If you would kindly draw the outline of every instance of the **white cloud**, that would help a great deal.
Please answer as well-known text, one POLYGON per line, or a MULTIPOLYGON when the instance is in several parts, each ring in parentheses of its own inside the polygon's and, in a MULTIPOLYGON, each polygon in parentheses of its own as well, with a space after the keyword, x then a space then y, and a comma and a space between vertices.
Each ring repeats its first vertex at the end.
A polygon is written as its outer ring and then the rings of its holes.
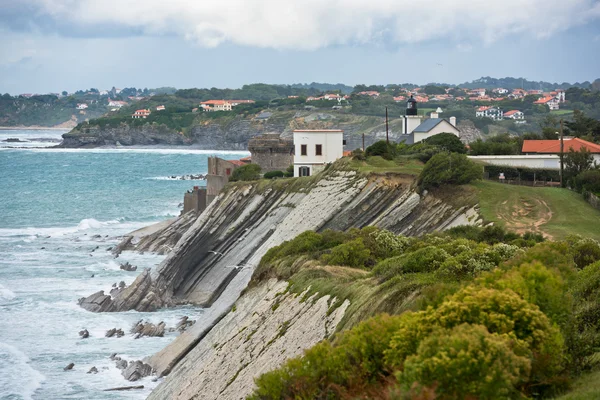
POLYGON ((377 43, 385 39, 397 44, 413 43, 446 38, 458 43, 479 41, 489 45, 512 34, 538 38, 546 38, 579 24, 583 24, 600 17, 600 5, 594 0, 505 0, 499 3, 486 0, 293 0, 229 0, 225 1, 203 0, 22 0, 38 6, 40 15, 48 15, 61 23, 83 26, 117 26, 139 30, 152 35, 175 34, 195 42, 204 47, 214 47, 227 43, 265 48, 310 50, 335 45, 377 43))

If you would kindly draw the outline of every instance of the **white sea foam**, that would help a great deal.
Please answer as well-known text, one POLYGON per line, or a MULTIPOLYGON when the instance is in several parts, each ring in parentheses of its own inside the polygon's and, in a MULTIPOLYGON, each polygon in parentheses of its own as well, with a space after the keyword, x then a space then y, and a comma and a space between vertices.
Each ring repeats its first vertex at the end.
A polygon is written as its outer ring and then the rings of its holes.
POLYGON ((12 300, 16 297, 15 293, 1 284, 0 285, 0 304, 4 303, 4 302, 12 300))
POLYGON ((0 380, 0 393, 7 398, 18 398, 31 399, 36 390, 40 387, 42 382, 45 380, 45 376, 30 365, 30 360, 27 355, 14 346, 9 344, 0 342, 0 380))
MULTIPOLYGON (((250 152, 244 151, 207 150, 202 150, 182 147, 180 148, 161 148, 145 147, 123 148, 119 147, 113 148, 74 149, 68 148, 41 148, 25 148, 15 149, 19 150, 37 152, 49 152, 56 153, 60 152, 67 153, 142 153, 165 154, 189 154, 220 155, 232 155, 249 156, 250 152)), ((1 150, 15 150, 4 148, 1 150)))

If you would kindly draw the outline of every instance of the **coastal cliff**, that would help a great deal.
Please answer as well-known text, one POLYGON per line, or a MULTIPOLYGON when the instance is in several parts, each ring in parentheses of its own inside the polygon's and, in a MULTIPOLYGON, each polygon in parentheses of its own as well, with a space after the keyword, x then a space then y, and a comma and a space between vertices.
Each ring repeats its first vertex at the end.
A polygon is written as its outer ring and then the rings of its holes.
MULTIPOLYGON (((156 123, 122 122, 116 125, 98 125, 93 121, 79 125, 70 132, 63 135, 63 141, 59 147, 72 148, 108 146, 119 144, 124 146, 137 145, 188 145, 193 144, 195 148, 209 150, 246 150, 249 140, 255 136, 270 132, 280 133, 285 137, 291 138, 293 129, 344 129, 347 150, 362 147, 362 134, 365 133, 365 142, 367 146, 386 137, 385 119, 380 117, 332 113, 301 111, 273 111, 268 119, 261 120, 252 115, 246 116, 215 116, 209 117, 198 115, 192 125, 183 129, 184 135, 177 130, 156 123)), ((397 140, 400 129, 398 119, 390 121, 390 139, 397 140)))
POLYGON ((86 148, 104 146, 121 145, 125 146, 138 145, 187 145, 191 144, 191 140, 163 125, 149 124, 135 127, 123 123, 115 127, 103 127, 92 125, 84 127, 75 128, 70 132, 62 135, 63 139, 62 143, 56 147, 71 148, 86 148))
POLYGON ((372 225, 409 236, 447 229, 456 225, 480 223, 475 200, 459 193, 416 193, 414 176, 402 174, 364 174, 351 169, 342 159, 320 175, 305 178, 230 184, 199 217, 188 214, 143 238, 128 236, 124 248, 159 251, 166 246, 170 249, 176 230, 180 237, 165 260, 154 271, 144 270, 129 287, 106 294, 101 291, 79 301, 86 310, 104 312, 134 310, 147 311, 183 304, 191 304, 206 307, 204 317, 163 350, 147 360, 159 376, 171 374, 152 396, 162 398, 239 398, 252 390, 254 377, 276 367, 284 361, 332 334, 343 317, 348 304, 330 310, 329 304, 337 302, 326 295, 307 302, 285 291, 288 282, 272 279, 246 289, 256 267, 267 250, 293 238, 306 230, 323 231, 327 229, 344 230, 372 225))

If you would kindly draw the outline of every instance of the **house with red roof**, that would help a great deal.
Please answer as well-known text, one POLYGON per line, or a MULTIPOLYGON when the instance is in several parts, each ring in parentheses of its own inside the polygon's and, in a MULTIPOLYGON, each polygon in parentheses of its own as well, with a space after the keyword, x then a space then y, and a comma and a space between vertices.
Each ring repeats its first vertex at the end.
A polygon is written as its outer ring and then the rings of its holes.
POLYGON ((233 107, 234 107, 240 104, 248 104, 256 102, 252 100, 209 100, 201 103, 200 106, 204 111, 231 111, 233 107))
POLYGON ((544 105, 548 106, 550 110, 559 110, 559 100, 556 98, 551 96, 547 96, 541 98, 534 102, 534 104, 544 105))
POLYGON ((504 115, 503 111, 498 107, 486 106, 482 106, 476 109, 476 117, 481 118, 488 118, 492 119, 496 121, 498 120, 502 120, 504 115))
POLYGON ((375 98, 379 97, 380 93, 376 91, 365 91, 357 93, 360 95, 364 95, 369 96, 375 98))
POLYGON ((137 110, 132 114, 132 118, 135 119, 141 119, 139 118, 146 119, 151 113, 152 112, 148 109, 140 109, 142 110, 137 110))
POLYGON ((517 123, 524 123, 526 122, 524 118, 524 113, 518 110, 509 110, 511 111, 504 112, 503 117, 504 115, 504 118, 512 119, 517 123))
MULTIPOLYGON (((523 140, 522 153, 529 155, 550 154, 556 155, 561 153, 561 140, 523 140)), ((566 153, 573 151, 579 152, 584 148, 593 155, 595 163, 600 165, 600 145, 577 138, 568 137, 563 140, 563 152, 566 153)))

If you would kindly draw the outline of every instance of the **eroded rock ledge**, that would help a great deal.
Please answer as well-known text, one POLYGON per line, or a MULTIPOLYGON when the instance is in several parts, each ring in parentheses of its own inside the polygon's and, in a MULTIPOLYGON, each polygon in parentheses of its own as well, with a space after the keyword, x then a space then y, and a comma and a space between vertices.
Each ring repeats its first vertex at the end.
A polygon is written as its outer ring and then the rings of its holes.
POLYGON ((179 304, 211 305, 233 280, 236 287, 232 290, 230 304, 235 300, 250 278, 251 272, 269 248, 291 239, 303 231, 331 229, 341 230, 372 225, 407 235, 415 235, 447 228, 460 223, 476 223, 477 214, 474 203, 456 206, 451 202, 431 194, 419 195, 414 190, 414 176, 393 174, 362 176, 353 171, 336 170, 332 168, 318 180, 314 178, 280 182, 238 184, 223 192, 198 218, 188 214, 143 240, 144 249, 155 250, 164 248, 167 238, 176 233, 181 236, 166 259, 153 271, 144 270, 130 286, 109 295, 98 292, 80 301, 81 306, 90 311, 148 311, 179 304), (233 279, 241 273, 243 278, 233 279))

